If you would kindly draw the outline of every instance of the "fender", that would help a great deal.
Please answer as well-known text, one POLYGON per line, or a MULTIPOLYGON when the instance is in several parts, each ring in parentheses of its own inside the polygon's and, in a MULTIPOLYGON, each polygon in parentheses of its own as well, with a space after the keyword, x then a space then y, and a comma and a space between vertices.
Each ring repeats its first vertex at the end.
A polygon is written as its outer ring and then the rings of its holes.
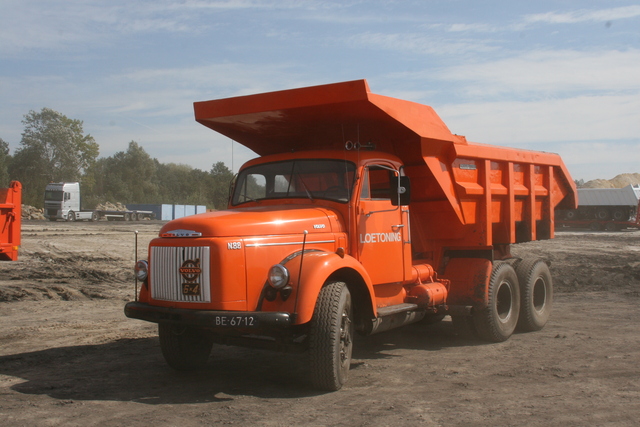
POLYGON ((492 262, 486 259, 474 258, 454 258, 449 261, 442 277, 451 281, 450 289, 447 301, 448 305, 455 305, 472 306, 478 309, 487 307, 488 303, 488 287, 492 269, 492 262))
MULTIPOLYGON (((302 262, 302 277, 298 276, 300 272, 299 265, 300 261, 299 254, 287 262, 287 267, 290 271, 291 277, 290 282, 296 291, 292 297, 296 302, 295 312, 297 313, 295 324, 303 324, 309 322, 313 315, 317 298, 322 287, 330 277, 340 270, 351 270, 360 276, 369 294, 372 313, 376 313, 373 296, 374 292, 372 284, 367 272, 356 259, 348 255, 343 258, 332 252, 312 251, 314 252, 305 252, 302 262)), ((338 273, 335 280, 340 280, 342 276, 338 273)))

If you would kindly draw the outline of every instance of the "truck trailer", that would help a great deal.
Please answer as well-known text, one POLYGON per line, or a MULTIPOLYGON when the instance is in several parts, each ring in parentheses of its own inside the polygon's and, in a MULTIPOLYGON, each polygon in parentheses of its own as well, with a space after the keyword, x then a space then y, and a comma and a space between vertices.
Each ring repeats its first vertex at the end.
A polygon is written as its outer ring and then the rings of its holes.
POLYGON ((151 211, 141 210, 101 210, 97 209, 91 210, 81 208, 81 199, 80 184, 77 182, 61 182, 47 184, 44 197, 44 216, 51 221, 61 220, 68 221, 97 221, 103 219, 109 220, 130 221, 136 221, 155 218, 155 214, 151 211))
POLYGON ((552 276, 545 261, 534 257, 514 258, 509 250, 512 244, 554 237, 555 207, 576 208, 576 187, 559 155, 479 144, 451 132, 431 107, 371 93, 365 80, 346 82, 194 103, 196 121, 255 151, 259 156, 243 165, 233 183, 227 210, 190 216, 166 223, 149 245, 149 258, 136 263, 135 272, 141 288, 135 301, 125 304, 125 316, 157 323, 162 353, 169 366, 179 370, 199 369, 207 362, 213 343, 307 352, 312 386, 324 390, 338 390, 348 377, 355 331, 366 336, 418 321, 434 322, 449 314, 456 325, 481 339, 497 343, 508 339, 517 327, 524 331, 540 330, 548 320, 553 298, 552 276))
POLYGON ((629 185, 623 188, 578 188, 578 209, 559 210, 556 225, 563 227, 575 227, 588 228, 594 231, 604 230, 609 231, 616 231, 631 228, 640 228, 640 186, 629 185))
POLYGON ((0 188, 0 261, 4 260, 13 261, 17 260, 21 236, 21 206, 22 186, 20 182, 16 181, 12 181, 8 188, 0 188))

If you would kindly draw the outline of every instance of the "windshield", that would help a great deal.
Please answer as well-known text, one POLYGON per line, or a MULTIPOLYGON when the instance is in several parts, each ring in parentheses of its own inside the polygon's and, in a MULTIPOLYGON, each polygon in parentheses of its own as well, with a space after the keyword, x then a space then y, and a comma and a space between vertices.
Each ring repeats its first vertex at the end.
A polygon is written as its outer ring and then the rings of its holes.
POLYGON ((50 201, 62 201, 63 199, 63 194, 65 194, 61 191, 45 191, 45 200, 50 201))
POLYGON ((244 170, 239 174, 232 199, 232 205, 236 205, 251 201, 267 199, 295 198, 324 199, 347 203, 352 192, 356 167, 353 163, 341 160, 321 159, 310 159, 308 160, 295 160, 271 163, 254 166, 244 170))

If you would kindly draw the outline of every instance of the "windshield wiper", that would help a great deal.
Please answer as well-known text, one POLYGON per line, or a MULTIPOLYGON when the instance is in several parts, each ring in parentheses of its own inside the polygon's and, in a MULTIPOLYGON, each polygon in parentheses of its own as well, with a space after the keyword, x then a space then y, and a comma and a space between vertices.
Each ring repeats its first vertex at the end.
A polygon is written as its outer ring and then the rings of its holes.
POLYGON ((304 181, 300 175, 298 175, 298 179, 299 178, 301 183, 302 183, 304 189, 309 199, 312 201, 314 200, 304 181))

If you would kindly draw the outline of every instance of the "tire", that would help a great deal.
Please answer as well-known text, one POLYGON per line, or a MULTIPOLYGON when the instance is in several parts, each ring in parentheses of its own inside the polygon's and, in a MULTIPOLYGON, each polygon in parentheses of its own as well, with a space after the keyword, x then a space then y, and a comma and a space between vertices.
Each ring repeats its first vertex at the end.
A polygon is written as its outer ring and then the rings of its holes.
POLYGON ((192 327, 180 326, 164 323, 158 323, 159 339, 162 353, 168 365, 177 370, 182 371, 196 370, 203 367, 206 363, 209 357, 212 347, 213 341, 203 330, 192 327))
POLYGON ((590 224, 589 228, 593 231, 600 231, 602 227, 601 228, 601 224, 597 222, 594 222, 590 224))
POLYGON ((608 209, 604 208, 601 208, 596 211, 596 218, 600 220, 606 220, 610 218, 610 212, 608 209))
POLYGON ((613 211, 612 218, 616 221, 625 221, 629 219, 629 214, 626 210, 622 209, 616 209, 613 211))
POLYGON ((124 213, 123 216, 123 220, 125 221, 129 221, 130 219, 130 214, 128 213, 124 213))
POLYGON ((99 216, 97 212, 92 212, 90 221, 94 222, 99 220, 99 216))
POLYGON ((569 210, 565 212, 565 219, 568 220, 573 220, 577 219, 578 215, 578 211, 576 210, 569 210))
POLYGON ((604 229, 607 231, 618 231, 619 229, 618 225, 616 223, 612 222, 608 222, 607 224, 606 222, 604 229))
POLYGON ((547 323, 552 308, 553 298, 553 286, 551 274, 547 265, 543 260, 536 258, 525 258, 516 268, 516 273, 518 278, 520 289, 520 313, 517 328, 521 331, 528 332, 541 330, 547 323))
POLYGON ((475 311, 473 315, 473 322, 477 333, 480 339, 492 342, 502 342, 507 340, 513 333, 516 327, 518 320, 520 308, 520 293, 517 276, 515 270, 509 263, 497 261, 494 264, 491 275, 488 292, 488 306, 482 309, 475 311))
POLYGON ((319 389, 329 391, 335 391, 340 389, 346 381, 350 367, 353 345, 354 328, 352 299, 349 290, 344 282, 327 282, 320 292, 309 328, 309 343, 310 375, 313 386, 319 389))
POLYGON ((74 222, 76 220, 75 213, 73 211, 69 211, 67 215, 67 221, 72 222, 74 222))

